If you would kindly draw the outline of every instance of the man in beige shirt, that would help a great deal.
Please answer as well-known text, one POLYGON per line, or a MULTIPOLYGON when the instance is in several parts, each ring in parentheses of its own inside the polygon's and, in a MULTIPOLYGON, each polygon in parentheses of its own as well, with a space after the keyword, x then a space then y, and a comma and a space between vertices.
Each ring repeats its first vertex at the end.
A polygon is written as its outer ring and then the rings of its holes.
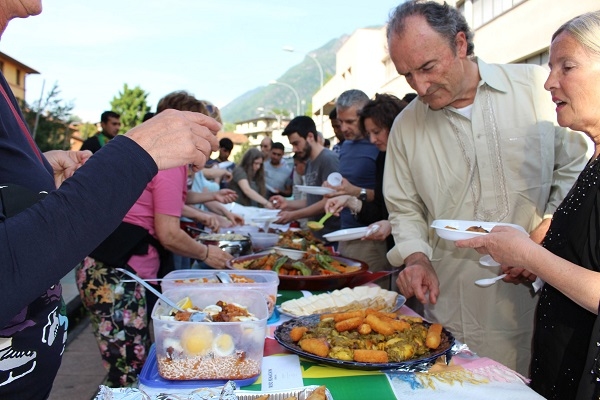
POLYGON ((579 134, 555 126, 553 105, 543 86, 547 74, 541 67, 529 65, 493 65, 474 58, 473 34, 459 11, 445 4, 410 1, 399 6, 392 15, 387 32, 390 56, 398 71, 419 95, 418 101, 412 101, 397 118, 390 134, 384 177, 384 192, 396 245, 387 255, 393 266, 405 265, 396 282, 405 297, 414 297, 424 305, 424 315, 427 319, 441 323, 479 355, 490 357, 525 375, 528 370, 536 299, 529 281, 501 282, 485 289, 474 285, 475 280, 499 275, 499 268, 484 267, 478 263, 479 255, 472 250, 456 249, 454 243, 438 238, 429 226, 434 219, 452 219, 507 222, 522 225, 538 244, 543 239, 554 211, 575 181, 585 162, 585 142, 579 134))

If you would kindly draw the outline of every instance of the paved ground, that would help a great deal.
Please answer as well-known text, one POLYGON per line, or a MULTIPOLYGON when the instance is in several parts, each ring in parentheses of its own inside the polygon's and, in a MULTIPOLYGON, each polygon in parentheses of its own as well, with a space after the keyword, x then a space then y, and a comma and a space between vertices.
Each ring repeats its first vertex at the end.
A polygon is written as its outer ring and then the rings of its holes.
POLYGON ((54 384, 49 400, 89 400, 94 398, 99 386, 107 373, 101 363, 100 354, 87 317, 81 313, 79 296, 75 286, 73 275, 71 273, 61 281, 63 285, 63 295, 70 311, 70 319, 69 323, 72 328, 69 334, 61 366, 54 384))

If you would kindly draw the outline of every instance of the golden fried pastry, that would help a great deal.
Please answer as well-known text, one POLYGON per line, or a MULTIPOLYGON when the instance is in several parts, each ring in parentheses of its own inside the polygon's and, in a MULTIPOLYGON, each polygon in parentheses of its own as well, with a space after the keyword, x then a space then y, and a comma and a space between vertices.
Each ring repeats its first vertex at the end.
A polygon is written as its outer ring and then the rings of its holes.
POLYGON ((370 325, 366 323, 364 323, 360 325, 357 330, 361 335, 366 335, 371 333, 372 329, 370 325))
POLYGON ((320 386, 314 390, 307 398, 306 400, 326 400, 326 387, 324 386, 320 386))
POLYGON ((308 339, 303 339, 298 343, 303 350, 309 353, 314 354, 321 357, 327 357, 329 350, 329 345, 326 339, 322 338, 306 338, 308 339))
POLYGON ((347 331, 358 328, 363 322, 364 318, 360 316, 359 316, 351 318, 347 319, 346 319, 336 323, 335 328, 338 332, 342 332, 347 331))
POLYGON ((433 323, 428 329, 428 332, 426 337, 426 341, 425 343, 428 348, 435 349, 440 346, 441 340, 442 324, 433 323))
POLYGON ((381 317, 385 317, 393 319, 394 319, 398 316, 395 313, 391 312, 383 312, 375 309, 369 308, 367 310, 366 308, 365 314, 368 315, 373 314, 381 318, 381 317))
POLYGON ((304 326, 299 326, 301 327, 295 327, 291 329, 289 335, 291 340, 297 343, 308 330, 308 328, 304 326))
POLYGON ((354 361, 360 362, 377 363, 388 363, 388 356, 386 351, 382 350, 368 350, 358 349, 354 351, 354 361))
POLYGON ((372 329, 376 332, 385 335, 390 335, 394 333, 394 328, 390 324, 385 322, 374 314, 371 314, 366 317, 364 321, 371 326, 372 329))

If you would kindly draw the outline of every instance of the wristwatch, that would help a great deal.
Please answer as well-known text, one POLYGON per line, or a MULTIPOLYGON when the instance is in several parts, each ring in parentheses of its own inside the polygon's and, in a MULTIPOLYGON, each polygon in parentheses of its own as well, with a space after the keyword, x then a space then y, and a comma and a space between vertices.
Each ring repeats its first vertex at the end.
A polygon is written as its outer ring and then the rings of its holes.
POLYGON ((365 188, 361 188, 360 193, 358 197, 358 199, 362 201, 366 201, 367 199, 367 192, 365 188))

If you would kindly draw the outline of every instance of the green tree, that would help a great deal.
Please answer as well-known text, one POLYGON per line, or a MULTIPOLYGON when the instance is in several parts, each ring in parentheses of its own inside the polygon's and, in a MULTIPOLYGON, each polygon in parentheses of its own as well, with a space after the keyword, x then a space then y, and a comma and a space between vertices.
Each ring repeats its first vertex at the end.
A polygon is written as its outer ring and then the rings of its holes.
POLYGON ((234 132, 235 130, 236 125, 235 124, 230 122, 227 122, 223 124, 223 131, 228 132, 234 132))
POLYGON ((76 119, 70 114, 74 107, 73 102, 66 102, 60 98, 60 91, 56 82, 52 88, 43 99, 36 102, 30 107, 24 103, 22 105, 26 122, 29 126, 31 132, 34 139, 42 151, 60 149, 64 150, 70 148, 70 142, 72 131, 70 125, 76 119))
POLYGON ((121 128, 119 133, 124 133, 142 122, 143 117, 150 109, 147 103, 147 98, 149 94, 138 86, 132 89, 129 88, 127 84, 124 84, 123 91, 113 98, 111 102, 111 110, 120 114, 121 128))
POLYGON ((249 149, 252 147, 249 142, 248 142, 241 144, 241 148, 239 152, 235 154, 234 159, 234 163, 239 166, 244 155, 247 151, 249 149))
POLYGON ((82 123, 78 127, 81 138, 84 140, 92 136, 98 132, 98 128, 96 124, 90 123, 82 123))

